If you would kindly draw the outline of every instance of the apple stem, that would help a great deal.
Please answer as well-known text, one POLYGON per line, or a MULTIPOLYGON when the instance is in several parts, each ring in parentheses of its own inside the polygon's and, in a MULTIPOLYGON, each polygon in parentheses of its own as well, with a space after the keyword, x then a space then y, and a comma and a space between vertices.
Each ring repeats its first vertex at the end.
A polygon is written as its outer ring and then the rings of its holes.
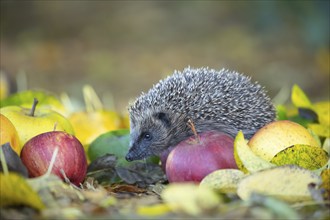
POLYGON ((38 99, 36 98, 34 98, 34 101, 30 112, 29 116, 34 117, 36 107, 38 103, 38 99))
POLYGON ((200 143, 200 138, 195 128, 193 121, 190 119, 188 121, 188 125, 191 129, 192 130, 195 137, 196 142, 199 143, 200 143))

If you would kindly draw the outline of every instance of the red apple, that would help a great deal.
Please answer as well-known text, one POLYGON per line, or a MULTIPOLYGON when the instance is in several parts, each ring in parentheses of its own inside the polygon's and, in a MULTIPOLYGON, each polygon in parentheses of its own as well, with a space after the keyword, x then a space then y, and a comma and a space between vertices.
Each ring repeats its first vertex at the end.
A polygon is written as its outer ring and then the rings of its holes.
POLYGON ((61 169, 63 170, 67 178, 74 184, 78 185, 84 180, 87 170, 87 162, 86 157, 83 146, 76 137, 65 132, 61 131, 51 131, 36 136, 31 139, 24 145, 21 153, 21 157, 22 161, 27 168, 29 173, 29 177, 36 177, 45 174, 48 169, 54 151, 58 146, 58 153, 55 160, 54 165, 52 169, 52 173, 64 179, 61 169))
POLYGON ((185 181, 199 182, 208 174, 216 170, 229 168, 238 169, 234 158, 233 147, 234 139, 230 136, 224 133, 210 131, 199 134, 199 140, 195 137, 191 137, 179 143, 169 154, 166 161, 166 174, 169 182, 187 182, 185 181))

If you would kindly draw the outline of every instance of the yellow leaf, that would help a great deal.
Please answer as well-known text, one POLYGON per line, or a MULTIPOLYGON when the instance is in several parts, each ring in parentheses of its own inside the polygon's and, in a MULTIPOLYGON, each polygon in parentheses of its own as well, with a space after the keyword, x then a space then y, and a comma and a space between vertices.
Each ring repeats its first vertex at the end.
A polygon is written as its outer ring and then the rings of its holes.
POLYGON ((142 206, 138 207, 137 213, 140 215, 147 216, 159 216, 167 214, 169 211, 170 213, 170 207, 166 204, 154 204, 156 205, 148 206, 142 206))
POLYGON ((15 173, 9 173, 6 175, 0 172, 0 206, 19 205, 24 205, 32 207, 38 210, 41 210, 45 208, 45 206, 38 194, 33 190, 23 177, 15 173))
POLYGON ((316 174, 309 170, 293 165, 286 165, 284 166, 276 167, 265 170, 260 171, 256 173, 252 174, 241 180, 238 186, 237 192, 240 198, 244 200, 248 200, 253 192, 276 197, 285 201, 295 203, 293 202, 307 201, 312 200, 311 194, 308 189, 308 185, 311 183, 320 184, 321 180, 320 176, 316 174))
POLYGON ((165 203, 169 206, 172 211, 177 212, 181 212, 189 215, 196 216, 202 214, 203 212, 210 211, 218 207, 220 203, 220 198, 212 189, 205 187, 199 187, 198 185, 191 183, 172 183, 167 186, 162 192, 161 196, 165 203))
POLYGON ((302 89, 297 85, 295 83, 292 88, 291 99, 292 103, 298 108, 311 108, 312 106, 312 105, 309 99, 302 89))
POLYGON ((308 124, 308 128, 309 128, 317 135, 323 137, 330 137, 330 126, 328 125, 323 124, 319 124, 311 123, 312 124, 308 124))
POLYGON ((320 124, 326 125, 330 126, 330 102, 328 101, 324 101, 326 102, 320 102, 313 104, 313 110, 317 113, 320 124))
POLYGON ((287 148, 281 151, 275 155, 271 162, 279 166, 284 165, 292 164, 308 169, 315 170, 313 169, 318 169, 325 165, 327 162, 329 158, 327 154, 321 147, 317 147, 313 146, 297 144, 287 148))
POLYGON ((321 172, 321 176, 322 180, 321 188, 325 189, 324 196, 326 198, 330 198, 330 169, 326 169, 321 172))
POLYGON ((241 170, 245 173, 253 173, 263 169, 269 168, 275 166, 275 165, 261 158, 254 154, 251 149, 247 144, 244 138, 242 131, 240 131, 237 135, 234 142, 234 157, 238 167, 241 170))
POLYGON ((321 175, 322 171, 330 168, 330 158, 327 163, 322 167, 316 170, 313 170, 314 173, 318 175, 321 175))
POLYGON ((322 182, 322 184, 323 188, 328 189, 326 190, 330 191, 330 169, 325 169, 327 170, 323 170, 321 174, 322 182))
POLYGON ((217 170, 213 172, 208 175, 200 182, 200 186, 206 186, 211 188, 219 192, 226 193, 232 193, 236 192, 239 181, 244 177, 244 173, 242 171, 235 169, 220 169, 222 170, 217 170))
POLYGON ((329 156, 330 154, 330 138, 326 138, 324 141, 323 146, 322 144, 322 148, 328 153, 329 156))

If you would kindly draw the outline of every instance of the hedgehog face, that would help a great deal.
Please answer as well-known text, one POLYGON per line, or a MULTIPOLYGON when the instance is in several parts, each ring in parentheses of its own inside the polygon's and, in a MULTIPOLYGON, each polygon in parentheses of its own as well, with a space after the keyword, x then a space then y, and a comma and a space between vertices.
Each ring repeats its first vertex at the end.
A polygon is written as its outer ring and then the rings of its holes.
POLYGON ((131 118, 130 144, 131 145, 128 153, 125 158, 129 161, 143 159, 152 155, 159 155, 168 147, 168 143, 171 137, 168 135, 172 123, 167 113, 161 112, 156 112, 158 113, 151 114, 143 118, 143 120, 137 123, 131 118))

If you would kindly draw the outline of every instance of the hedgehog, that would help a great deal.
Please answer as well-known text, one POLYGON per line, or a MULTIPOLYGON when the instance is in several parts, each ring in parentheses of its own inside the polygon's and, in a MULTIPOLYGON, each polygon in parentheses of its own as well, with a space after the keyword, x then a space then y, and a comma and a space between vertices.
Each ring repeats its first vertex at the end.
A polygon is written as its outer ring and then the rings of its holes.
POLYGON ((225 133, 233 137, 241 130, 248 140, 255 132, 266 124, 275 120, 276 114, 275 109, 271 101, 264 88, 256 82, 252 82, 250 77, 246 76, 235 71, 224 69, 218 71, 207 67, 197 68, 186 67, 182 72, 176 70, 172 75, 160 81, 155 85, 146 93, 142 93, 128 108, 130 120, 130 147, 125 159, 130 161, 143 159, 153 155, 159 156, 167 150, 174 147, 180 142, 193 135, 191 127, 187 121, 193 122, 195 129, 198 133, 209 131, 217 131, 225 133))

